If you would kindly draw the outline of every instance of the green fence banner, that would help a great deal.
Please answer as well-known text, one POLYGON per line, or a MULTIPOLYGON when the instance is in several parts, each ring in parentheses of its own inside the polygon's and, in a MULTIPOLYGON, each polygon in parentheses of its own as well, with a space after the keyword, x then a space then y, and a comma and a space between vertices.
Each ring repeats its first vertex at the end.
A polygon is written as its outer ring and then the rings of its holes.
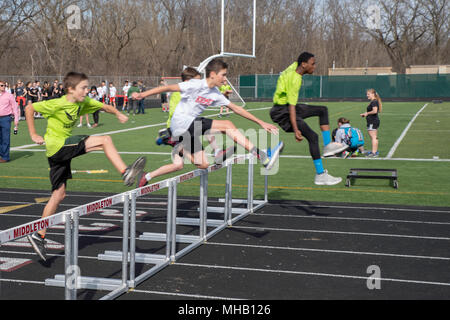
MULTIPOLYGON (((321 98, 328 99, 365 98, 366 90, 372 88, 376 90, 382 98, 396 98, 407 99, 430 98, 450 98, 450 74, 400 74, 398 75, 377 75, 355 76, 324 76, 304 75, 299 97, 302 99, 321 98)), ((241 75, 239 78, 239 93, 243 98, 272 99, 276 88, 278 74, 270 74, 266 75, 241 75)))

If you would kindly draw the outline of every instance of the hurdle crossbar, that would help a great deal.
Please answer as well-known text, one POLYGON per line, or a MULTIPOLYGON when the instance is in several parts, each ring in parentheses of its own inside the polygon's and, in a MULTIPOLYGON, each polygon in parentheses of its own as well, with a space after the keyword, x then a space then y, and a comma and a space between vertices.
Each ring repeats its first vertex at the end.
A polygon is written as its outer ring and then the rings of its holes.
POLYGON ((4 243, 17 240, 38 231, 61 224, 65 224, 65 269, 64 273, 45 280, 45 285, 50 286, 65 287, 65 300, 76 300, 78 289, 106 290, 110 292, 100 299, 105 300, 114 299, 136 286, 205 242, 214 235, 266 204, 268 199, 268 176, 265 174, 264 200, 253 200, 253 167, 255 163, 254 155, 242 155, 226 160, 223 164, 211 166, 206 169, 199 169, 143 187, 96 201, 12 228, 0 232, 0 245, 4 243), (107 251, 103 254, 98 254, 98 260, 118 261, 122 263, 122 270, 121 279, 81 276, 78 260, 79 219, 103 209, 123 203, 123 224, 122 251, 107 251), (138 240, 165 242, 165 254, 136 253, 136 199, 168 187, 168 201, 165 233, 143 233, 138 240), (177 185, 200 176, 199 218, 183 218, 177 217, 177 185), (222 168, 227 168, 225 191, 225 199, 218 201, 224 203, 224 207, 208 207, 208 175, 222 168), (248 186, 247 199, 232 199, 232 168, 234 164, 244 162, 248 159, 248 186), (199 226, 198 235, 189 235, 177 234, 177 225, 199 226), (140 275, 136 275, 135 263, 153 264, 154 266, 140 275), (217 219, 208 219, 208 213, 223 212, 225 217, 221 220, 217 219), (186 247, 177 252, 177 243, 188 243, 186 247), (246 208, 233 208, 233 203, 246 204, 246 208), (208 226, 213 229, 208 231, 208 226))

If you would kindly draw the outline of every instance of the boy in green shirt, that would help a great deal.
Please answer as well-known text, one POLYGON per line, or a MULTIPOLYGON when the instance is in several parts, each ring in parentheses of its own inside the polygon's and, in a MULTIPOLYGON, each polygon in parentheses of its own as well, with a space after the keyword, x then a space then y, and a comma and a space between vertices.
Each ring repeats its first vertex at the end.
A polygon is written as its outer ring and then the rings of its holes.
MULTIPOLYGON (((232 89, 231 89, 230 85, 226 84, 223 84, 223 85, 219 87, 220 92, 228 99, 229 99, 229 95, 232 93, 232 89)), ((222 114, 224 106, 221 106, 219 116, 218 116, 219 118, 222 117, 222 114)), ((228 109, 225 105, 226 111, 226 115, 228 116, 230 112, 229 111, 229 107, 228 109)))
POLYGON ((320 152, 318 135, 309 126, 303 119, 311 117, 319 117, 319 123, 325 146, 323 152, 324 156, 331 156, 345 150, 346 146, 332 142, 329 124, 328 111, 327 107, 323 106, 315 106, 298 103, 298 97, 302 82, 302 76, 305 74, 313 74, 316 64, 314 55, 304 51, 299 57, 297 61, 292 64, 280 74, 277 83, 276 91, 273 99, 274 105, 270 112, 271 119, 278 124, 286 132, 293 132, 296 140, 300 142, 305 138, 308 140, 310 153, 312 157, 316 171, 315 184, 320 185, 334 185, 341 182, 342 178, 330 176, 323 166, 320 152))
MULTIPOLYGON (((115 108, 87 97, 89 90, 89 84, 87 76, 81 73, 69 72, 64 79, 64 85, 67 95, 60 98, 30 104, 26 107, 25 114, 30 136, 35 143, 42 145, 45 141, 46 153, 50 167, 50 179, 52 186, 52 195, 43 211, 42 218, 53 215, 66 194, 67 180, 72 178, 70 164, 72 159, 89 152, 103 150, 110 161, 121 175, 125 185, 131 186, 137 176, 145 166, 145 157, 138 158, 132 165, 127 167, 121 158, 109 136, 72 136, 72 130, 80 116, 102 109, 109 113, 115 114, 120 123, 124 123, 129 119, 115 108), (34 112, 40 112, 47 120, 47 129, 44 138, 37 134, 34 122, 34 112)), ((27 237, 33 248, 42 260, 46 261, 45 244, 46 229, 37 232, 27 237)))
POLYGON ((129 115, 131 107, 133 110, 133 115, 137 114, 136 113, 136 110, 138 106, 139 102, 138 100, 132 98, 132 93, 138 93, 141 91, 138 85, 137 81, 133 81, 132 85, 129 89, 127 95, 129 102, 127 110, 127 112, 129 115))

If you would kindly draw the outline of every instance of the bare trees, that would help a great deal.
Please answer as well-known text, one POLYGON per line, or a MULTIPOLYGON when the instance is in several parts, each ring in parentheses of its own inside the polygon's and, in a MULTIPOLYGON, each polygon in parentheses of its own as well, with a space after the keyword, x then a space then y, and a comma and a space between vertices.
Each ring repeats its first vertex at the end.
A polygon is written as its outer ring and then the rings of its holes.
MULTIPOLYGON (((7 63, 0 64, 0 73, 33 74, 63 74, 72 69, 81 70, 91 74, 128 75, 178 75, 183 65, 197 65, 207 57, 218 53, 220 49, 220 0, 33 0, 2 0, 6 5, 0 16, 0 58, 7 63), (68 11, 70 5, 78 7, 79 28, 71 28, 68 24, 75 13, 68 11)), ((367 23, 371 13, 367 10, 373 2, 369 0, 257 0, 256 59, 234 58, 229 60, 232 72, 238 74, 279 72, 296 59, 299 53, 306 50, 315 53, 318 58, 317 74, 325 74, 334 61, 340 67, 375 66, 392 66, 401 73, 411 64, 441 64, 450 63, 449 22, 449 0, 381 0, 376 2, 380 13, 379 20, 372 24, 367 23)), ((225 20, 225 50, 249 54, 252 40, 251 29, 252 0, 227 0, 225 20)))
POLYGON ((355 20, 359 22, 360 27, 378 43, 382 45, 389 56, 394 70, 400 72, 404 72, 405 68, 412 64, 419 62, 430 64, 443 63, 442 57, 444 50, 444 45, 448 40, 448 27, 449 7, 448 0, 398 0, 394 1, 384 0, 379 1, 380 17, 376 27, 371 26, 367 26, 367 10, 365 13, 363 9, 368 7, 368 1, 362 0, 356 0, 354 3, 354 8, 360 8, 354 11, 355 20), (430 45, 433 49, 433 53, 434 59, 430 59, 429 49, 430 45))

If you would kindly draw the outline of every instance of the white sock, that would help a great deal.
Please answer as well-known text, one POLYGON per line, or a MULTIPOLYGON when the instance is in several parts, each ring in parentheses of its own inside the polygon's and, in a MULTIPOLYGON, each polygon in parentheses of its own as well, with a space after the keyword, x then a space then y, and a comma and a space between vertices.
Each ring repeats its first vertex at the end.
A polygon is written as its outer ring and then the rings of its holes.
POLYGON ((146 180, 149 181, 151 180, 151 176, 150 173, 147 173, 145 176, 146 180))

